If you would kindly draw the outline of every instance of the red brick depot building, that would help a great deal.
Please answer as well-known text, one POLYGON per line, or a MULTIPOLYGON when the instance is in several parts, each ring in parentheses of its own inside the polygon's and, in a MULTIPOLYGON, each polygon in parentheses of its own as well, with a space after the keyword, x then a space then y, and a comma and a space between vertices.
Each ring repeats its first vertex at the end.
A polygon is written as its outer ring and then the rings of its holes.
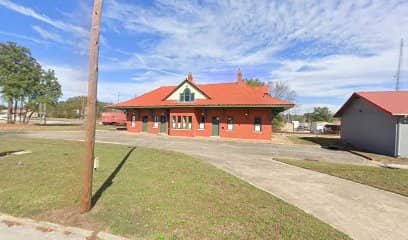
POLYGON ((109 106, 111 108, 124 110, 127 116, 127 128, 129 132, 145 132, 157 134, 167 134, 173 136, 185 136, 192 137, 196 136, 211 137, 271 140, 272 134, 272 118, 280 112, 293 107, 293 103, 271 97, 266 86, 256 87, 249 87, 242 79, 242 74, 239 70, 237 81, 228 83, 208 84, 198 84, 193 81, 192 74, 177 86, 163 86, 130 100, 109 106))

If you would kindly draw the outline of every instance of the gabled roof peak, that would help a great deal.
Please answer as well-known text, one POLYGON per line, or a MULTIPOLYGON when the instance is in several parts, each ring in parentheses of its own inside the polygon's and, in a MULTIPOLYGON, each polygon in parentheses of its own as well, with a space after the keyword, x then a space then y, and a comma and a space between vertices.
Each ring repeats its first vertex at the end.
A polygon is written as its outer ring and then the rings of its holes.
POLYGON ((394 116, 401 115, 408 115, 408 91, 368 91, 364 92, 355 92, 340 109, 336 112, 335 117, 341 117, 343 113, 353 100, 357 98, 361 98, 365 100, 387 113, 394 116))

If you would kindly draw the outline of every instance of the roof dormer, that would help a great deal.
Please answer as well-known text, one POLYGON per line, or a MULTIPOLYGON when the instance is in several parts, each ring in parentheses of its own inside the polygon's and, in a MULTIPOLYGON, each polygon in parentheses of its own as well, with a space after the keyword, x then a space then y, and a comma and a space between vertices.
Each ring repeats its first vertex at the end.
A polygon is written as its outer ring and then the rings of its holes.
POLYGON ((193 81, 192 75, 190 72, 187 79, 186 79, 180 84, 165 98, 162 100, 172 100, 180 102, 193 102, 197 100, 204 99, 210 99, 210 97, 196 85, 193 81))

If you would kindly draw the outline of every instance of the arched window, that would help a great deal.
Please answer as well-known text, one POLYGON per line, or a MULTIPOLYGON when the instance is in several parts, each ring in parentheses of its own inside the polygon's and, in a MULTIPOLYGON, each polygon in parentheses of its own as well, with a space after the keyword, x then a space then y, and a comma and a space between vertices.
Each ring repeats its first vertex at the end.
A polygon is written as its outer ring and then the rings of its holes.
POLYGON ((185 102, 189 102, 190 100, 190 96, 191 92, 189 88, 186 88, 184 91, 184 95, 185 99, 184 100, 185 102))
POLYGON ((183 102, 191 102, 195 100, 195 94, 191 92, 191 90, 187 87, 180 95, 180 101, 183 102))

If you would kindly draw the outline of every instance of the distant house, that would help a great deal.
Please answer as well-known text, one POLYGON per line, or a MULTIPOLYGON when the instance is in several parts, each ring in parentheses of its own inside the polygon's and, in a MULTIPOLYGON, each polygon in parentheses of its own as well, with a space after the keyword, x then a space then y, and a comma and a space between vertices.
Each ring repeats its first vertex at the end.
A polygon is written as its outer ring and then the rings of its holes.
POLYGON ((7 120, 7 109, 3 110, 0 110, 0 120, 7 120))
MULTIPOLYGON (((32 111, 28 109, 22 109, 18 108, 20 109, 16 109, 16 111, 12 110, 12 114, 16 113, 16 120, 18 121, 20 120, 20 116, 21 114, 23 118, 25 114, 26 116, 30 115, 32 111)), ((9 109, 2 109, 4 110, 0 110, 0 120, 7 120, 8 110, 9 109)), ((39 113, 36 112, 32 113, 31 118, 38 118, 38 114, 39 113)))
POLYGON ((272 136, 272 119, 277 113, 293 107, 293 103, 274 98, 268 94, 267 86, 250 87, 243 80, 240 70, 236 81, 227 83, 207 84, 199 84, 193 81, 191 72, 186 79, 176 86, 163 86, 133 99, 109 106, 109 107, 124 110, 127 117, 127 128, 129 132, 142 132, 166 134, 172 136, 190 136, 233 138, 258 139, 270 140, 272 136))
POLYGON ((360 92, 354 93, 335 115, 335 117, 341 117, 341 135, 342 141, 360 149, 393 156, 408 157, 408 91, 386 91, 382 92, 360 92))
POLYGON ((317 121, 319 122, 312 122, 310 126, 310 132, 316 134, 339 134, 340 130, 340 123, 338 122, 328 123, 330 122, 317 121))
POLYGON ((317 122, 312 122, 310 126, 310 129, 311 133, 317 134, 324 133, 325 126, 330 123, 327 122, 319 121, 317 122))

